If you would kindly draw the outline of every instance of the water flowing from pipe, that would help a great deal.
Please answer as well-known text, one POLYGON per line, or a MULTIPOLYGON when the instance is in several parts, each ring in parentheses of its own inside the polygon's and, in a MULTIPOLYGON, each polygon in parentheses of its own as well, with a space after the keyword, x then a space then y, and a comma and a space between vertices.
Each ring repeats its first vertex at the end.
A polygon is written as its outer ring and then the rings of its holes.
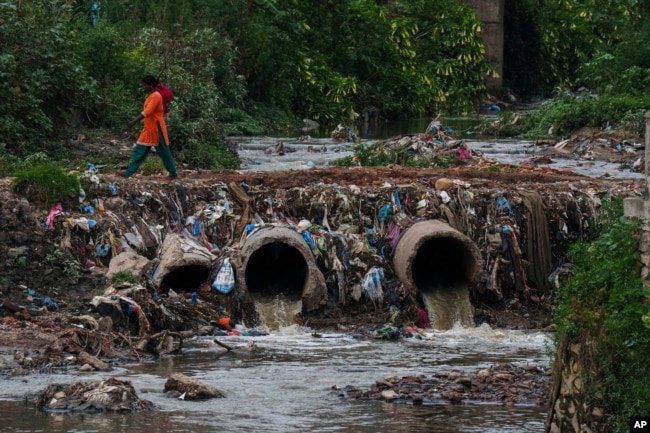
POLYGON ((255 295, 255 303, 256 307, 262 327, 266 327, 270 331, 277 331, 295 324, 295 317, 300 314, 302 310, 302 301, 299 299, 292 299, 281 292, 272 296, 255 295))
POLYGON ((432 328, 438 330, 447 330, 452 329, 456 324, 466 328, 474 327, 472 307, 470 300, 468 287, 464 284, 459 284, 450 286, 429 288, 421 291, 424 304, 428 314, 430 323, 432 328))

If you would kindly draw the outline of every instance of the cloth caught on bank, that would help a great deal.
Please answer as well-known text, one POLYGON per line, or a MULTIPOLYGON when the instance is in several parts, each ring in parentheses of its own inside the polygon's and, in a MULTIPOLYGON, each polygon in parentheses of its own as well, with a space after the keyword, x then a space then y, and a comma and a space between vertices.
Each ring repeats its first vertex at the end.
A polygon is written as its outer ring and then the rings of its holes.
POLYGON ((235 278, 234 271, 230 263, 228 258, 226 258, 223 263, 221 267, 217 273, 212 284, 212 288, 222 293, 227 294, 233 290, 235 286, 235 278))
POLYGON ((417 311, 418 317, 417 326, 418 328, 425 329, 430 328, 430 322, 427 311, 421 308, 418 308, 417 311))
POLYGON ((230 317, 223 317, 219 319, 218 320, 218 324, 226 330, 228 331, 232 330, 230 323, 231 320, 230 317))
POLYGON ((159 92, 155 91, 149 95, 145 101, 143 110, 141 114, 144 116, 143 124, 143 128, 136 144, 147 146, 159 146, 159 131, 164 139, 164 143, 166 146, 169 142, 166 125, 164 117, 164 109, 162 96, 159 92))
POLYGON ((46 220, 46 224, 47 226, 50 230, 54 230, 55 227, 54 224, 55 217, 63 212, 63 209, 61 203, 59 203, 56 205, 51 209, 49 214, 46 220))
POLYGON ((535 191, 518 191, 522 197, 524 205, 527 211, 527 221, 526 252, 529 264, 527 270, 527 276, 530 281, 534 282, 537 289, 544 292, 548 291, 550 288, 548 277, 552 270, 552 256, 549 236, 547 219, 541 195, 535 191))

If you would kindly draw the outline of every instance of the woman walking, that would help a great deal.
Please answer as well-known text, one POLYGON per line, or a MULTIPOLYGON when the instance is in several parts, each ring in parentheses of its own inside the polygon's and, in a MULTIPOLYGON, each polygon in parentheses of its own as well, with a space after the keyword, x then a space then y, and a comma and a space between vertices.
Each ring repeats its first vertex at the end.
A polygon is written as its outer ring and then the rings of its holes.
POLYGON ((150 75, 143 77, 142 83, 145 89, 149 94, 144 103, 143 111, 134 119, 128 123, 128 127, 131 128, 140 121, 144 119, 143 128, 134 148, 133 154, 127 169, 118 173, 124 177, 129 177, 133 175, 144 161, 152 147, 156 147, 156 151, 161 158, 165 169, 169 172, 168 179, 177 178, 177 174, 172 154, 168 146, 169 142, 164 115, 164 111, 163 96, 155 89, 159 83, 157 79, 150 75))

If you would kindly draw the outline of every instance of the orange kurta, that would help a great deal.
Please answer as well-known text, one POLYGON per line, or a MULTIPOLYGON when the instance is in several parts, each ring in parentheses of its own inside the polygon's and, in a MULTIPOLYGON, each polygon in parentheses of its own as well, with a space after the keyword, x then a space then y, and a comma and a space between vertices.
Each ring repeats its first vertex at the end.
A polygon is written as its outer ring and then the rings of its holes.
POLYGON ((141 114, 144 116, 143 125, 143 129, 137 141, 137 144, 148 146, 157 146, 159 142, 158 124, 159 124, 166 144, 169 143, 166 126, 164 118, 164 113, 162 97, 160 93, 155 91, 149 95, 145 101, 143 110, 141 114))

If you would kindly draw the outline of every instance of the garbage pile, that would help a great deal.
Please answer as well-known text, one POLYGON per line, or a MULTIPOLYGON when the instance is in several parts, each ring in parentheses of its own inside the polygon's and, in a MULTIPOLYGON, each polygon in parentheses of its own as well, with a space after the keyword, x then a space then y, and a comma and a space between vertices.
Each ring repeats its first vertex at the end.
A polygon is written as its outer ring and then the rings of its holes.
POLYGON ((130 413, 154 409, 153 403, 138 397, 131 382, 114 378, 84 382, 78 382, 70 384, 50 384, 41 392, 36 400, 36 407, 42 411, 51 412, 97 412, 130 413))
MULTIPOLYGON (((602 198, 632 195, 632 185, 623 183, 603 186, 577 180, 539 185, 510 185, 506 188, 495 188, 486 179, 465 180, 443 177, 425 177, 404 185, 378 179, 370 185, 315 184, 289 188, 269 188, 261 182, 178 182, 167 184, 143 181, 126 186, 104 181, 79 198, 79 207, 65 208, 58 203, 41 222, 62 257, 73 257, 89 274, 105 276, 106 282, 68 322, 75 326, 47 325, 56 337, 46 352, 65 363, 64 353, 80 354, 85 351, 97 357, 125 353, 135 357, 180 352, 184 339, 197 335, 262 335, 267 332, 259 321, 255 298, 247 288, 246 280, 252 277, 242 271, 242 249, 254 235, 273 226, 292 231, 308 255, 307 272, 321 273, 323 292, 304 289, 296 294, 302 297, 303 312, 295 321, 307 325, 328 319, 334 323, 351 311, 382 314, 386 321, 363 335, 391 340, 419 322, 421 306, 415 294, 396 278, 391 256, 402 234, 418 221, 436 218, 473 240, 483 258, 482 276, 470 288, 478 300, 514 308, 523 303, 545 303, 558 280, 551 277, 561 266, 568 243, 587 236, 589 226, 595 222, 602 198)), ((1 307, 15 318, 28 321, 45 312, 65 313, 70 306, 53 292, 45 296, 33 288, 23 287, 22 301, 26 306, 5 301, 1 307)), ((298 263, 288 262, 277 273, 291 276, 299 269, 298 263)), ((281 241, 270 244, 269 257, 282 250, 281 241)))
POLYGON ((422 375, 401 377, 391 377, 379 379, 366 391, 353 386, 335 387, 333 392, 340 397, 363 401, 385 401, 393 403, 416 404, 434 404, 444 402, 480 401, 498 403, 508 406, 519 404, 545 405, 548 401, 549 393, 550 374, 538 366, 532 365, 521 366, 514 364, 495 365, 473 372, 452 371, 448 372, 435 372, 429 377, 422 375))
POLYGON ((481 152, 471 148, 465 140, 455 138, 450 127, 443 127, 440 121, 434 119, 427 127, 425 133, 399 136, 377 142, 372 146, 377 153, 388 151, 398 154, 406 154, 406 160, 417 160, 430 161, 435 158, 445 158, 457 165, 470 164, 491 164, 495 162, 488 158, 481 152))
POLYGON ((643 172, 645 164, 645 145, 642 140, 638 140, 618 137, 609 130, 596 132, 589 130, 581 130, 571 137, 560 141, 548 140, 538 141, 544 154, 576 159, 582 161, 604 160, 621 163, 620 169, 629 170, 635 172, 643 172))
POLYGON ((343 124, 338 124, 336 128, 332 131, 331 136, 333 142, 338 143, 355 143, 358 138, 349 126, 341 125, 343 124))

